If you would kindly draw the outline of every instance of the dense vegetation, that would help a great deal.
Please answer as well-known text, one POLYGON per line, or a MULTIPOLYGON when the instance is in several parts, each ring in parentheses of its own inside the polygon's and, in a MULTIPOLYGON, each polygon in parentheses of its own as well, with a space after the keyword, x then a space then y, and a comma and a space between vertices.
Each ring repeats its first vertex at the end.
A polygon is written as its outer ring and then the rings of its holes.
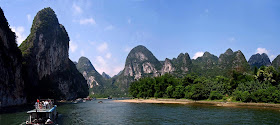
POLYGON ((161 98, 184 98, 196 100, 205 100, 203 99, 218 100, 222 99, 225 100, 230 101, 255 102, 267 102, 280 103, 280 71, 277 72, 274 67, 264 67, 255 68, 254 72, 250 73, 244 73, 233 71, 231 76, 227 77, 223 76, 209 77, 200 76, 195 74, 188 74, 181 78, 176 77, 168 74, 158 77, 150 78, 152 77, 143 78, 131 83, 129 90, 130 95, 137 98, 146 98, 150 97, 161 98))

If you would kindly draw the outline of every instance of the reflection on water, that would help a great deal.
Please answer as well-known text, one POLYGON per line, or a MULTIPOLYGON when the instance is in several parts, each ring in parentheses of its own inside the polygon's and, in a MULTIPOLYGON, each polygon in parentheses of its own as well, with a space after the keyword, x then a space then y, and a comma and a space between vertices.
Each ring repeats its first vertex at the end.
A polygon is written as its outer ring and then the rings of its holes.
MULTIPOLYGON (((111 100, 103 100, 102 99, 103 103, 98 103, 99 100, 76 104, 67 104, 58 106, 58 111, 61 115, 59 118, 58 123, 62 125, 77 124, 81 125, 82 124, 280 124, 280 110, 260 109, 239 108, 223 107, 217 107, 206 105, 197 105, 193 104, 191 105, 169 104, 140 104, 132 103, 114 102, 111 100)), ((0 117, 0 121, 1 125, 18 124, 25 120, 27 116, 25 112, 21 112, 17 113, 1 114, 0 117)))

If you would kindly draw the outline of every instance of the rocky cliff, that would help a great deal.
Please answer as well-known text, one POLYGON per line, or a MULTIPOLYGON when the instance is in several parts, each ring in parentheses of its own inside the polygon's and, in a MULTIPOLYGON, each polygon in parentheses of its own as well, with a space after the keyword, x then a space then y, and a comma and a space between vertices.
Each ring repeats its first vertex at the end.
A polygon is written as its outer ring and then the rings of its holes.
POLYGON ((256 66, 258 68, 260 68, 262 66, 270 66, 271 64, 270 60, 267 54, 264 53, 262 54, 257 53, 257 54, 252 55, 249 60, 248 62, 252 69, 253 68, 256 66))
POLYGON ((192 61, 193 66, 192 71, 192 72, 206 76, 213 76, 217 75, 217 69, 218 61, 218 57, 208 52, 205 52, 202 57, 198 57, 197 59, 193 60, 192 61))
POLYGON ((86 81, 76 68, 75 65, 69 58, 68 52, 69 48, 69 38, 67 33, 63 25, 59 24, 57 17, 54 11, 50 8, 45 8, 37 13, 33 21, 30 35, 27 38, 20 46, 24 60, 23 65, 24 63, 25 80, 28 84, 27 89, 29 93, 30 97, 34 97, 63 99, 74 99, 78 97, 86 97, 88 94, 88 89, 86 81))
POLYGON ((180 53, 177 58, 174 58, 171 60, 167 58, 165 59, 166 60, 161 62, 162 65, 161 74, 162 75, 166 73, 172 74, 176 76, 182 76, 190 72, 192 67, 192 62, 190 58, 188 53, 182 54, 184 53, 180 53))
POLYGON ((111 77, 107 74, 104 72, 103 71, 102 76, 104 79, 110 79, 111 77))
POLYGON ((235 52, 234 52, 230 49, 228 49, 225 53, 220 55, 218 63, 220 69, 222 74, 227 75, 225 74, 229 74, 234 70, 238 72, 246 72, 250 70, 250 67, 245 57, 241 51, 239 50, 235 52))
POLYGON ((179 75, 185 75, 185 74, 190 72, 192 69, 192 59, 191 61, 190 57, 188 53, 182 54, 184 53, 180 53, 177 58, 173 58, 172 61, 175 67, 175 71, 174 74, 179 75))
MULTIPOLYGON (((208 52, 205 52, 202 57, 198 57, 197 59, 191 60, 188 53, 180 53, 177 58, 174 58, 171 60, 167 58, 163 61, 158 61, 153 55, 146 47, 142 46, 137 46, 128 54, 124 70, 121 71, 121 74, 117 75, 112 78, 112 84, 116 85, 120 89, 124 92, 127 92, 127 88, 129 87, 130 83, 138 79, 145 77, 152 77, 162 75, 168 73, 175 76, 182 77, 189 73, 193 73, 204 76, 209 77, 215 77, 218 75, 222 75, 227 76, 232 75, 233 71, 242 73, 250 71, 250 66, 242 52, 240 50, 233 52, 230 48, 226 50, 226 52, 222 54, 218 57, 208 52)), ((276 68, 280 67, 280 55, 278 55, 276 59, 271 63, 276 68)), ((263 54, 263 58, 267 61, 267 56, 263 54)))
POLYGON ((120 96, 121 93, 120 92, 116 86, 112 84, 113 79, 109 78, 105 78, 96 71, 96 70, 88 58, 84 57, 80 57, 80 58, 76 66, 80 73, 82 73, 84 77, 87 81, 89 88, 89 94, 95 97, 101 97, 116 96, 120 96))
POLYGON ((78 62, 76 66, 80 73, 82 73, 84 77, 87 81, 87 83, 89 87, 89 88, 93 88, 93 86, 99 86, 104 84, 105 80, 103 78, 96 70, 93 66, 89 59, 85 57, 80 57, 78 62))
POLYGON ((122 73, 118 76, 114 82, 114 84, 115 84, 124 91, 125 90, 129 87, 129 83, 130 83, 135 80, 139 79, 143 77, 152 76, 152 77, 161 75, 160 74, 160 71, 162 67, 161 63, 158 60, 147 48, 141 45, 139 45, 132 49, 126 58, 125 67, 122 73))
POLYGON ((280 69, 280 55, 278 55, 272 62, 272 66, 276 68, 275 69, 279 70, 280 71, 279 67, 280 69))
POLYGON ((161 72, 162 75, 166 73, 170 73, 170 74, 174 72, 175 71, 175 67, 170 59, 166 58, 164 62, 162 67, 161 72))
POLYGON ((1 19, 0 26, 0 77, 0 107, 4 107, 9 106, 18 105, 26 103, 26 96, 24 92, 24 83, 22 75, 22 58, 21 53, 17 46, 16 41, 16 37, 14 32, 12 32, 1 8, 0 9, 0 21, 1 19))

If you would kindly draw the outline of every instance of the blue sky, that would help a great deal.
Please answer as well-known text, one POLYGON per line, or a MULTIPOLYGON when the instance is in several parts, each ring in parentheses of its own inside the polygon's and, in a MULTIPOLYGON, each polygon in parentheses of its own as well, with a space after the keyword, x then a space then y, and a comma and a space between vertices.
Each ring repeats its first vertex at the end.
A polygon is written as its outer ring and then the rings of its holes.
POLYGON ((70 47, 69 51, 70 59, 74 61, 78 61, 79 57, 84 56, 89 58, 99 73, 106 72, 111 76, 116 74, 124 68, 125 60, 130 50, 137 45, 144 45, 160 60, 177 57, 181 53, 189 53, 192 59, 202 55, 206 51, 218 56, 229 48, 233 48, 233 51, 241 50, 248 60, 250 56, 256 53, 267 53, 272 60, 280 53, 280 2, 276 0, 207 0, 126 0, 32 0, 0 0, 0 4, 10 25, 17 35, 19 45, 29 34, 33 19, 37 12, 46 7, 50 7, 55 11, 60 23, 64 25, 70 38, 70 47))

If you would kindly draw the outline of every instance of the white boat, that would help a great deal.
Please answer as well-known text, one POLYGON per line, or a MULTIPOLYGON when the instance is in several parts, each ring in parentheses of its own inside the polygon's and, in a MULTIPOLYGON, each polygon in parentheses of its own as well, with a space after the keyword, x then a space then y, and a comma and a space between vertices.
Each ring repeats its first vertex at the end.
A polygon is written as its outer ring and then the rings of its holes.
POLYGON ((35 105, 35 109, 28 111, 27 114, 29 114, 29 117, 27 121, 26 120, 26 125, 52 125, 56 124, 56 122, 58 115, 57 110, 57 106, 55 105, 53 105, 53 99, 40 99, 42 100, 37 100, 37 103, 35 105))

